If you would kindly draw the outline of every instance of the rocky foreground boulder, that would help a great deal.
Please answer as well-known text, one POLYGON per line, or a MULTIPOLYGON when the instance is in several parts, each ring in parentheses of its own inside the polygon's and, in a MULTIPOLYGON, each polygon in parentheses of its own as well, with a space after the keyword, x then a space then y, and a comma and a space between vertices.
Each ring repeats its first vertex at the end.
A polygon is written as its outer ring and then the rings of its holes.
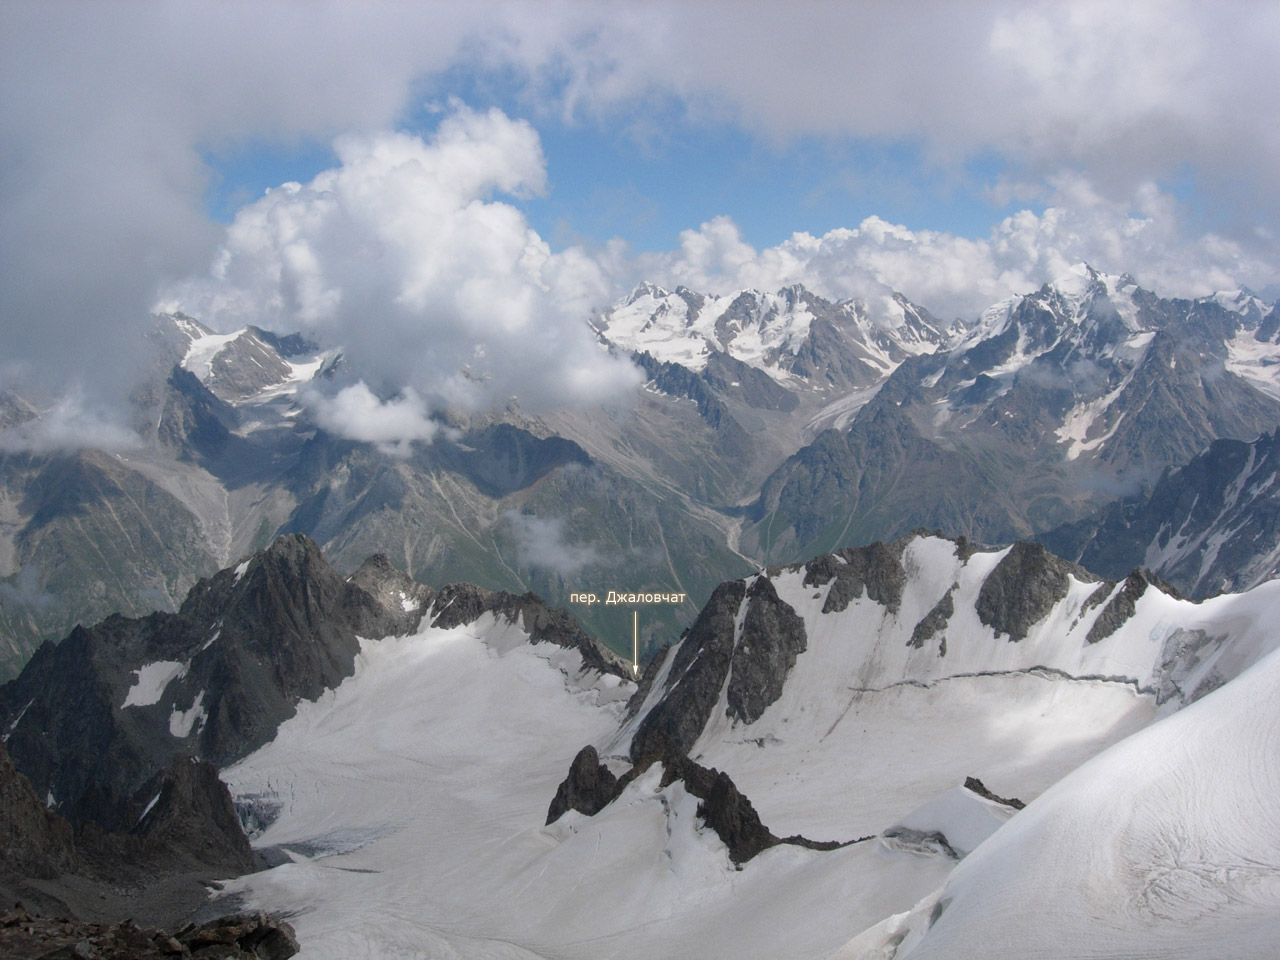
POLYGON ((292 926, 262 913, 242 914, 223 917, 200 925, 188 924, 174 932, 137 926, 131 919, 112 924, 79 922, 64 917, 52 918, 30 914, 20 903, 0 914, 0 955, 13 960, 142 960, 146 958, 172 958, 195 957, 210 960, 286 960, 300 951, 292 926))

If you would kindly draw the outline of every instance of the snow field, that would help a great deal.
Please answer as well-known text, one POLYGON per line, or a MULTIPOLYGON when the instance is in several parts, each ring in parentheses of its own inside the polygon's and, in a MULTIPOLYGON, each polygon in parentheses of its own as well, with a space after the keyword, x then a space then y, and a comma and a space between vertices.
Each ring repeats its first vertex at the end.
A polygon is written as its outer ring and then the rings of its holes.
POLYGON ((1280 653, 1274 653, 1224 687, 1107 750, 1065 777, 962 862, 944 887, 890 930, 888 924, 859 938, 837 957, 897 956, 917 960, 957 956, 1066 958, 1139 957, 1184 958, 1273 958, 1280 939, 1280 704, 1280 653), (890 940, 908 929, 911 935, 892 953, 890 940), (946 905, 932 924, 930 901, 946 905))
POLYGON ((292 914, 307 957, 645 957, 671 955, 775 958, 782 942, 792 957, 821 957, 887 912, 912 903, 944 880, 950 862, 889 851, 869 842, 828 854, 788 847, 767 851, 740 871, 734 869, 720 840, 696 819, 697 801, 678 783, 659 791, 660 768, 652 769, 595 819, 573 813, 544 828, 547 806, 576 751, 587 742, 603 742, 615 730, 629 686, 578 673, 577 653, 521 643, 523 630, 488 619, 468 627, 364 644, 355 676, 284 723, 275 741, 222 774, 238 797, 270 798, 281 805, 280 816, 254 846, 283 846, 295 861, 227 885, 250 905, 292 914))
MULTIPOLYGON (((1043 956, 1051 939, 1069 956, 1154 956, 1136 945, 1154 929, 1169 937, 1171 956, 1221 956, 1203 947, 1214 938, 1249 949, 1280 915, 1276 838, 1264 838, 1254 861, 1248 824, 1280 823, 1276 763, 1280 707, 1267 706, 1259 730, 1239 737, 1242 709, 1197 747, 1197 717, 1240 686, 1238 680, 1155 726, 1196 690, 1238 675, 1277 646, 1269 626, 1280 603, 1280 583, 1194 605, 1148 588, 1125 626, 1095 645, 1084 638, 1105 604, 1083 607, 1098 585, 1072 580, 1067 595, 1018 643, 982 625, 972 607, 982 583, 1005 553, 977 553, 962 563, 950 541, 927 537, 909 543, 902 558, 908 579, 896 615, 864 596, 839 614, 820 614, 829 587, 804 587, 803 572, 782 572, 774 586, 805 620, 808 639, 778 700, 752 725, 730 723, 724 693, 691 756, 728 772, 774 833, 830 840, 873 838, 829 853, 775 846, 736 871, 681 782, 662 788, 654 766, 594 818, 572 813, 545 827, 546 809, 578 748, 592 742, 605 758, 626 752, 636 720, 619 727, 631 685, 582 671, 578 653, 549 645, 530 646, 522 626, 487 616, 469 626, 362 644, 355 675, 286 722, 273 742, 223 774, 237 797, 278 804, 281 814, 254 845, 280 848, 293 862, 228 884, 248 905, 292 914, 308 959, 335 957, 599 958, 604 957, 804 958, 894 956, 1043 956), (909 647, 913 627, 950 589, 956 609, 940 638, 909 647), (879 836, 894 827, 942 833, 965 860, 879 836), (1084 938, 1077 953, 1070 929, 1083 923, 1133 936, 1127 954, 1084 938), (1036 801, 1021 815, 960 788, 966 776, 979 776, 995 794, 1036 801), (1191 732, 1143 740, 1188 716, 1191 732), (1096 780, 1079 776, 1116 755, 1096 780)), ((661 696, 673 656, 667 654, 641 715, 661 696)))

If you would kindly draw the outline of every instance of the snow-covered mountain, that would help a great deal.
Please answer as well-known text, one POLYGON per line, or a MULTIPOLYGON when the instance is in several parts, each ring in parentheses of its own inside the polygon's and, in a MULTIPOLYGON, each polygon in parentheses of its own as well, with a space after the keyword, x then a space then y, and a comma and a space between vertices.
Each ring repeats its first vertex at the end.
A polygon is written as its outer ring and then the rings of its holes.
POLYGON ((282 393, 313 378, 334 357, 296 334, 282 337, 253 326, 247 326, 229 334, 218 334, 184 313, 158 316, 154 336, 181 357, 177 361, 181 368, 192 373, 215 395, 229 403, 266 399, 265 395, 282 393))
POLYGON ((844 428, 827 430, 789 457, 765 483, 741 541, 747 552, 778 559, 904 533, 917 526, 938 528, 992 542, 1007 541, 1079 519, 1118 494, 1155 480, 1166 467, 1182 465, 1218 438, 1251 440, 1280 424, 1280 407, 1271 375, 1280 363, 1280 348, 1274 341, 1277 310, 1245 294, 1189 300, 1163 300, 1124 277, 1108 277, 1081 265, 1039 291, 995 305, 954 347, 903 361, 844 428))
MULTIPOLYGON (((1023 928, 985 897, 1079 896, 1068 880, 1052 888, 1036 857, 1089 870, 1089 820, 1123 810, 1138 827, 1140 846, 1103 846, 1123 865, 1120 894, 1150 889, 1143 876, 1166 876, 1168 895, 1131 915, 1119 899, 1111 913, 1125 938, 1153 933, 1177 957, 1223 931, 1209 905, 1215 876, 1244 899, 1229 915, 1253 920, 1256 929, 1223 942, 1248 942, 1280 908, 1275 889, 1251 879, 1274 869, 1270 819, 1255 821, 1257 861, 1250 874, 1204 803, 1189 817, 1169 805, 1214 789, 1244 810, 1265 808, 1276 758, 1247 737, 1219 775, 1205 746, 1183 749, 1183 731, 1200 730, 1222 702, 1256 699, 1255 669, 1278 645, 1270 626, 1280 603, 1275 584, 1197 604, 1171 596, 1140 576, 1105 582, 1029 543, 989 552, 937 536, 848 550, 721 585, 683 639, 648 665, 639 691, 592 642, 563 642, 573 628, 527 598, 496 599, 470 588, 435 593, 408 584, 385 565, 356 579, 390 608, 412 606, 422 621, 402 636, 359 640, 349 675, 283 719, 261 746, 222 772, 259 852, 278 865, 224 885, 244 906, 287 913, 309 957, 443 954, 471 958, 640 956, 769 957, 889 956, 949 929, 933 922, 952 911, 960 943, 981 923, 989 937, 1023 928), (1111 747, 1146 757, 1129 780, 1113 771, 1111 747), (1161 763, 1179 770, 1173 790, 1159 790, 1161 763), (987 878, 1018 855, 1029 858, 997 883, 987 878), (1199 857, 1182 887, 1187 850, 1199 857)), ((174 683, 141 663, 120 662, 113 699, 158 688, 160 706, 174 683)), ((1111 931, 1053 907, 1060 956, 1111 931)), ((204 591, 251 590, 257 559, 219 575, 204 591)), ((302 610, 317 570, 303 576, 281 608, 302 610)), ((39 720, 30 712, 4 724, 16 735, 39 720)))
MULTIPOLYGON (((290 531, 314 536, 346 572, 373 552, 386 551, 396 566, 438 586, 460 579, 564 602, 580 587, 626 586, 686 592, 691 602, 656 615, 647 642, 688 625, 717 584, 763 562, 790 562, 838 547, 900 536, 920 526, 994 543, 1037 534, 1084 518, 1225 437, 1249 441, 1280 426, 1276 309, 1243 290, 1194 301, 1168 300, 1082 265, 1042 289, 991 307, 968 329, 949 330, 901 296, 876 305, 827 301, 800 287, 715 297, 645 285, 591 321, 610 349, 631 353, 648 374, 647 384, 628 408, 564 410, 531 416, 517 407, 479 417, 445 411, 451 429, 398 455, 325 433, 299 397, 310 377, 343 375, 336 351, 249 327, 223 336, 178 313, 156 319, 153 373, 135 394, 139 450, 38 455, 0 453, 0 637, 10 675, 39 643, 115 610, 135 616, 157 606, 175 609, 195 580, 290 531)), ((580 612, 605 637, 625 637, 626 625, 599 606, 580 612)), ((13 396, 0 411, 5 423, 39 415, 13 396)))
POLYGON ((855 300, 831 302, 796 284, 773 293, 749 290, 721 296, 699 294, 682 286, 671 292, 651 283, 643 283, 621 302, 602 312, 592 323, 599 338, 619 349, 701 373, 724 356, 764 372, 791 390, 851 390, 877 384, 907 356, 934 352, 954 334, 925 310, 898 294, 884 299, 879 316, 873 318, 866 303, 855 300))

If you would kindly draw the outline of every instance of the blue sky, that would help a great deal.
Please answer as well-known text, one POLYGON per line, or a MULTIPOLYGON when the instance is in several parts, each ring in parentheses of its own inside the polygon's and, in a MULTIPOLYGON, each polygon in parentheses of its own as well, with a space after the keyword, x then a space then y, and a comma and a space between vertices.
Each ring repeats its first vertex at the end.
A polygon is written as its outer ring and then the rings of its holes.
MULTIPOLYGON (((721 215, 733 216, 749 243, 771 247, 799 231, 817 235, 856 224, 872 214, 919 229, 948 231, 965 237, 985 237, 993 223, 1020 208, 1013 202, 1000 203, 983 192, 1004 171, 1001 159, 993 153, 974 158, 951 170, 929 163, 916 143, 813 136, 786 143, 765 142, 725 123, 695 127, 673 112, 656 135, 641 138, 624 117, 607 125, 592 121, 567 122, 557 117, 535 118, 547 164, 547 190, 518 201, 537 231, 557 249, 576 242, 595 247, 619 236, 637 251, 663 251, 675 246, 679 232, 721 215)), ((212 176, 205 203, 211 218, 228 224, 240 207, 287 180, 306 181, 337 162, 330 141, 303 139, 282 142, 258 138, 205 154, 212 176)), ((522 115, 514 97, 493 97, 459 81, 466 103, 476 109, 496 106, 515 117, 522 115)), ((438 115, 414 110, 396 128, 429 137, 438 115)))

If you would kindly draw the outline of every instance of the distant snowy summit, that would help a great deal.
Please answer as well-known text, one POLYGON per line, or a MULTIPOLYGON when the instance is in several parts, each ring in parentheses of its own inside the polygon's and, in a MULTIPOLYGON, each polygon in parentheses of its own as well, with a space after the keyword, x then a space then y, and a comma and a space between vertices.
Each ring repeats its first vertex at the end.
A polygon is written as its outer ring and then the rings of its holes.
POLYGON ((956 333, 925 310, 898 293, 886 298, 876 313, 863 300, 828 301, 797 284, 769 293, 750 289, 723 296, 701 294, 682 286, 670 291, 651 283, 641 283, 628 297, 599 314, 591 323, 601 339, 618 348, 701 373, 717 355, 727 356, 764 372, 783 385, 855 388, 882 380, 908 356, 932 352, 950 342, 956 333))
POLYGON ((220 399, 233 404, 251 400, 260 401, 282 393, 293 392, 297 386, 313 378, 332 358, 332 351, 325 351, 296 333, 282 336, 251 325, 227 334, 219 334, 188 315, 178 312, 158 315, 152 336, 162 343, 167 354, 183 369, 193 374, 220 399))

